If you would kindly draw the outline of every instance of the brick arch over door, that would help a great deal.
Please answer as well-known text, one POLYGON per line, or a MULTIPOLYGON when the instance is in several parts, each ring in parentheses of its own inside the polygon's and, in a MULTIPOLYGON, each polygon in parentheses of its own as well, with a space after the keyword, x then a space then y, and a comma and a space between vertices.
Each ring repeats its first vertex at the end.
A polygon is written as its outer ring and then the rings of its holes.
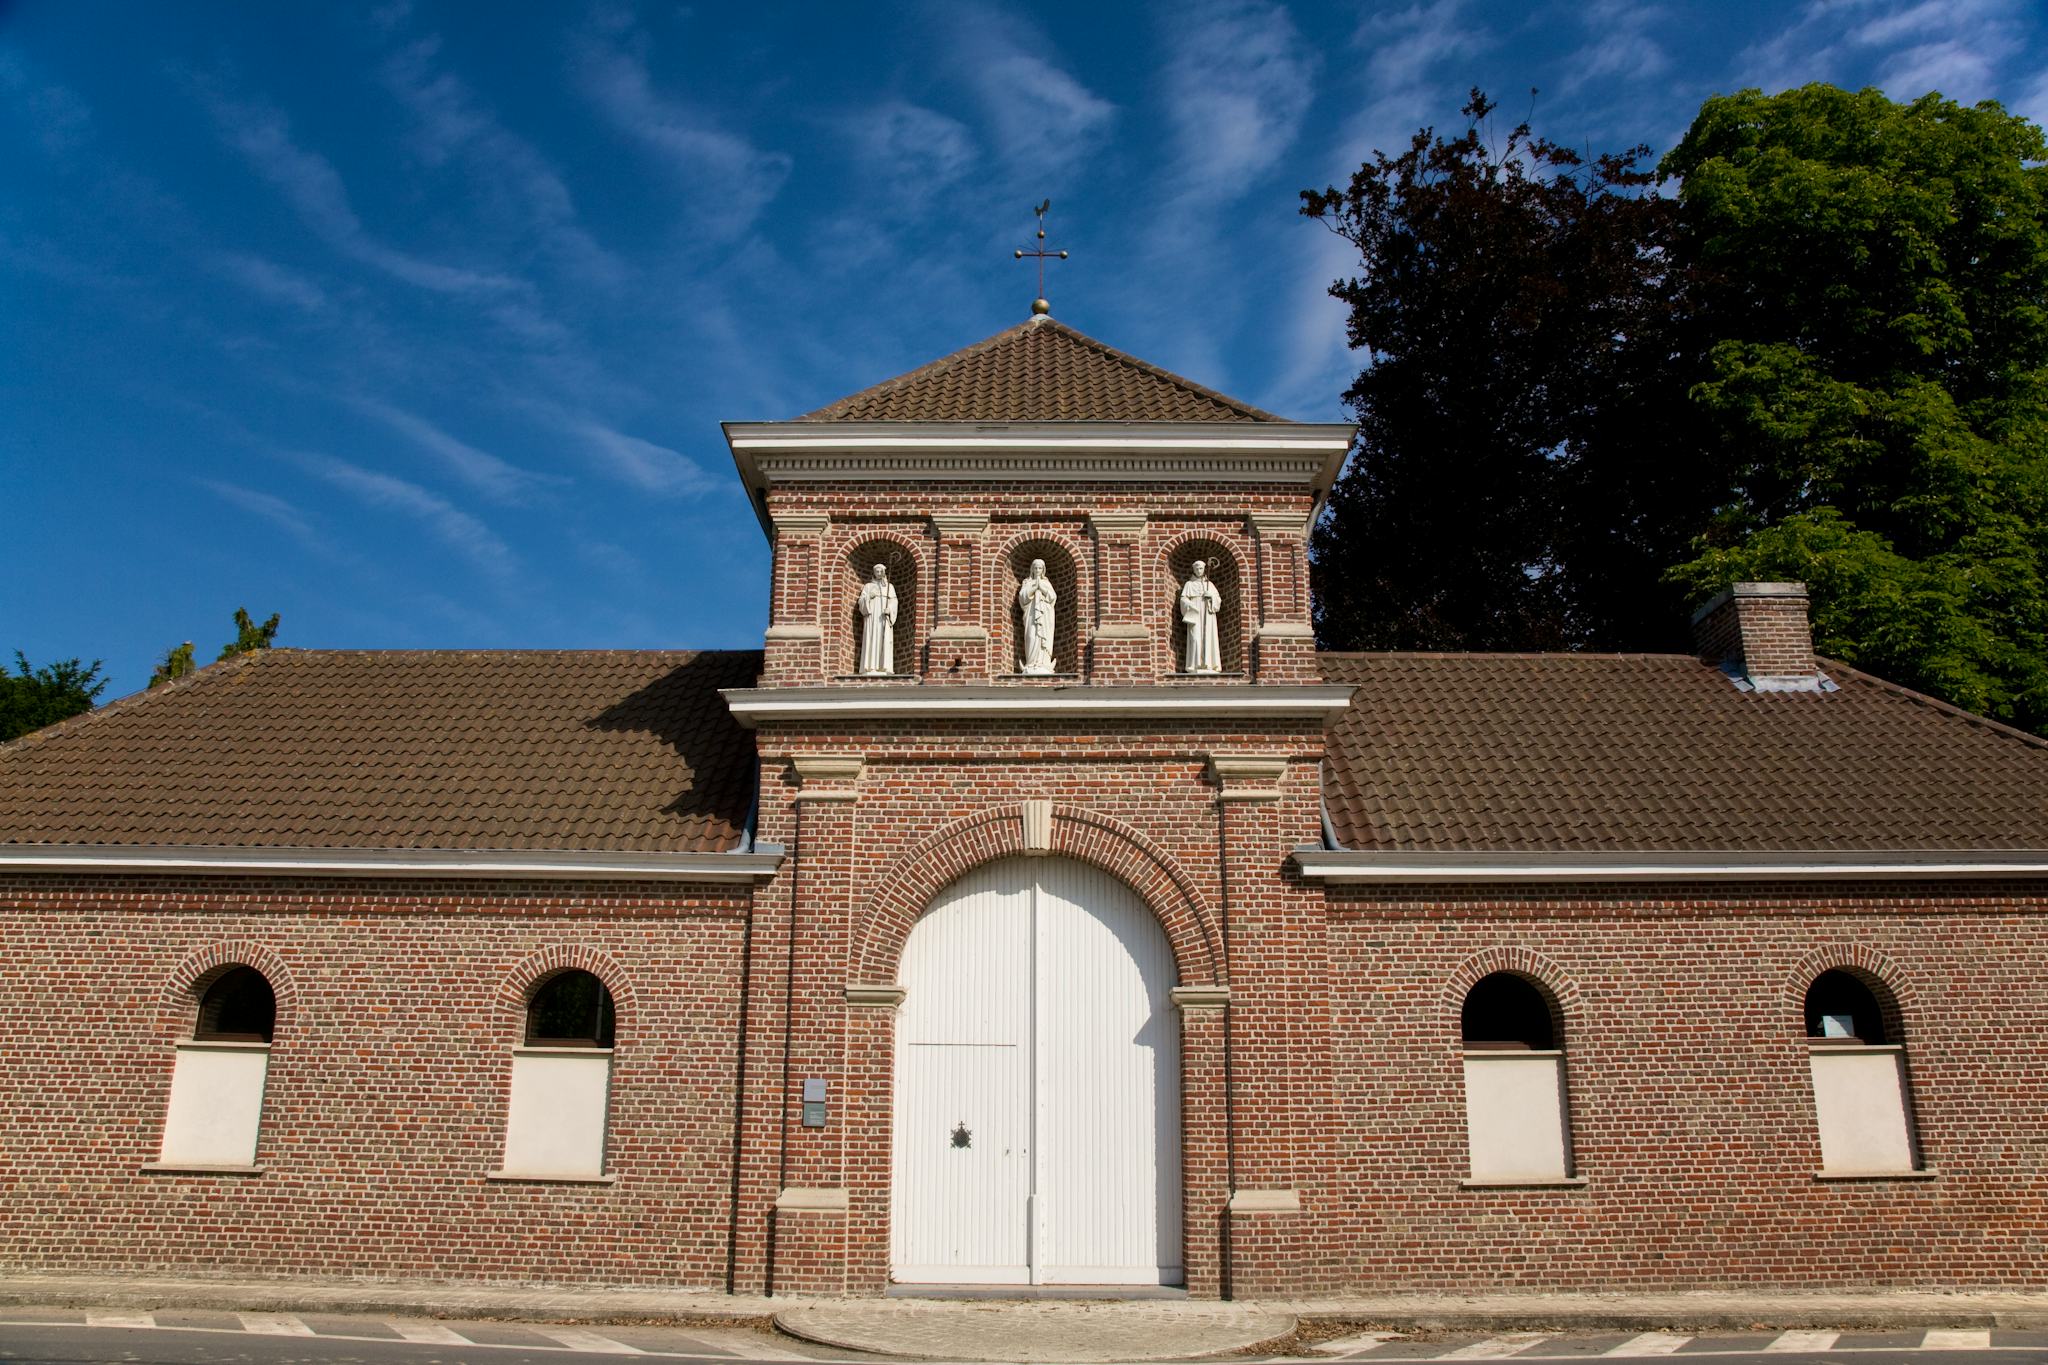
MULTIPOLYGON (((1220 944, 1214 912, 1178 863, 1138 831, 1110 817, 1081 807, 1053 806, 1049 856, 1063 856, 1099 867, 1127 885, 1151 910, 1168 936, 1181 985, 1220 984, 1220 944)), ((1025 853, 1022 805, 1011 804, 961 818, 936 831, 886 872, 881 890, 859 916, 854 958, 857 982, 895 981, 899 957, 912 927, 940 892, 971 870, 990 862, 1025 853)))
POLYGON ((275 1004, 274 1034, 281 1035, 296 1024, 297 988, 281 956, 269 946, 249 940, 225 940, 194 950, 179 963, 168 979, 160 1001, 161 1023, 170 1037, 190 1038, 203 992, 224 969, 247 965, 261 974, 271 988, 275 1004))

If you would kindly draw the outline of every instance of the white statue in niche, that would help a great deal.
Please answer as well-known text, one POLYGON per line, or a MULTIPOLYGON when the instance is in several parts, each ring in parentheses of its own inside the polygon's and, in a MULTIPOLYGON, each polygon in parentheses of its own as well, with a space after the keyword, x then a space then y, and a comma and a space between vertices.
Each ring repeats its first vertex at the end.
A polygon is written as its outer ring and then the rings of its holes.
POLYGON ((873 565, 871 580, 863 585, 857 602, 862 624, 858 671, 862 675, 893 675, 895 671, 894 654, 894 627, 898 614, 898 598, 884 564, 873 565))
POLYGON ((1223 670, 1218 621, 1221 604, 1221 592, 1207 576, 1207 565, 1198 559, 1192 566, 1192 575, 1179 592, 1180 617, 1185 629, 1185 657, 1183 667, 1186 673, 1218 673, 1223 670))
POLYGON ((1033 559, 1016 595, 1020 616, 1020 672, 1027 674, 1049 674, 1054 671, 1053 654, 1056 615, 1057 591, 1046 575, 1046 565, 1042 559, 1033 559))

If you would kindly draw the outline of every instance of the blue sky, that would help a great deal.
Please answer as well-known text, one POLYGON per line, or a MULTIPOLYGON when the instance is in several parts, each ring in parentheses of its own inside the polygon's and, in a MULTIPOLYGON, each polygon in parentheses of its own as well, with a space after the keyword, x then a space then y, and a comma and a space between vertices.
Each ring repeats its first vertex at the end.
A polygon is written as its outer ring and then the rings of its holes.
POLYGON ((106 659, 115 694, 142 686, 154 657, 188 638, 210 659, 236 606, 284 614, 283 644, 357 647, 752 647, 764 622, 766 546, 732 474, 717 422, 787 418, 1022 320, 1035 289, 1011 248, 1029 244, 1032 205, 1050 195, 1054 315, 1093 335, 1290 417, 1334 420, 1354 361, 1325 286, 1347 264, 1342 244, 1297 216, 1297 190, 1345 178, 1373 146, 1397 147, 1419 123, 1456 127, 1465 89, 1479 83, 1517 114, 1534 100, 1539 132, 1599 149, 1645 140, 1665 151, 1709 93, 1817 81, 2003 102, 2037 120, 2048 114, 2048 14, 2036 0, 1809 0, 1805 3, 1429 0, 1412 3, 920 4, 298 4, 0 0, 0 534, 0 650, 106 659))

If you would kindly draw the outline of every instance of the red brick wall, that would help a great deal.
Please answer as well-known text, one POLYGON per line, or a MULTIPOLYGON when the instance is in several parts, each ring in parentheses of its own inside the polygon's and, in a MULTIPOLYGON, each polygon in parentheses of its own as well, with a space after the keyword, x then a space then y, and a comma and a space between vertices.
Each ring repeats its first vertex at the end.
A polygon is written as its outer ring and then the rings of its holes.
POLYGON ((2039 887, 1745 888, 1698 886, 1635 892, 1583 887, 1526 899, 1466 889, 1395 896, 1333 891, 1330 923, 1340 1169, 1329 1190, 1326 1233, 1340 1249, 1341 1278, 1351 1284, 1418 1288, 1775 1285, 2036 1285, 2048 1264, 2048 1027, 2048 949, 2039 918, 2048 903, 2039 887), (1571 1123, 1581 1190, 1467 1189, 1458 1036, 1462 985, 1502 966, 1538 977, 1562 998, 1571 1123), (1898 997, 1924 1163, 1938 1172, 1928 1181, 1823 1182, 1801 1008, 1804 988, 1821 969, 1854 964, 1880 977, 1898 997))
POLYGON ((1304 532, 1313 499, 1306 488, 1284 485, 971 484, 947 491, 924 483, 801 484, 769 492, 770 516, 815 526, 817 516, 830 517, 823 530, 778 535, 772 596, 776 628, 817 627, 816 643, 772 640, 763 685, 819 684, 851 673, 856 650, 852 610, 860 579, 874 561, 869 542, 887 541, 900 548, 898 635, 908 635, 915 671, 933 682, 980 683, 1015 671, 1013 549, 1030 540, 1051 540, 1073 558, 1075 580, 1058 605, 1062 620, 1077 628, 1073 665, 1092 682, 1152 682, 1176 670, 1176 550, 1197 540, 1226 554, 1235 587, 1226 606, 1226 664, 1271 682, 1315 680, 1308 620, 1304 532), (1096 533, 1092 513, 1145 514, 1135 540, 1096 533), (980 529, 935 526, 932 518, 964 513, 988 518, 980 529), (1259 640, 1259 629, 1276 623, 1303 627, 1299 638, 1259 640), (962 626, 985 632, 984 641, 962 640, 962 626), (949 628, 945 638, 933 639, 934 624, 949 628), (1140 640, 1129 633, 1140 625, 1150 632, 1140 640))
POLYGON ((412 884, 33 876, 0 887, 0 1208, 0 1265, 24 1268, 151 1268, 724 1285, 744 891, 637 885, 412 884), (485 1182, 502 1155, 511 1048, 521 1037, 520 993, 534 975, 570 962, 599 971, 617 1006, 609 1167, 621 1177, 610 1187, 485 1182), (159 1150, 176 1038, 190 1037, 194 1002, 185 986, 216 961, 252 961, 268 973, 279 1002, 258 1153, 260 1176, 142 1174, 159 1150))

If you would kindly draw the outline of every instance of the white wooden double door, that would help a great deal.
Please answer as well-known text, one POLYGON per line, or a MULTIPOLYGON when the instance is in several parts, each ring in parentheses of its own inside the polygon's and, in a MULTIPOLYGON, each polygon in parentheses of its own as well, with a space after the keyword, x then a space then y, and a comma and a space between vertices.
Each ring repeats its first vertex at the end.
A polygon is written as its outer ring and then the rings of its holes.
POLYGON ((898 975, 907 992, 896 1022, 896 1092, 892 1200, 892 1257, 895 1280, 910 1283, 1182 1283, 1179 1021, 1169 995, 1176 975, 1169 944, 1156 920, 1127 886, 1091 866, 1063 859, 1017 857, 985 866, 948 888, 913 927, 898 975))

